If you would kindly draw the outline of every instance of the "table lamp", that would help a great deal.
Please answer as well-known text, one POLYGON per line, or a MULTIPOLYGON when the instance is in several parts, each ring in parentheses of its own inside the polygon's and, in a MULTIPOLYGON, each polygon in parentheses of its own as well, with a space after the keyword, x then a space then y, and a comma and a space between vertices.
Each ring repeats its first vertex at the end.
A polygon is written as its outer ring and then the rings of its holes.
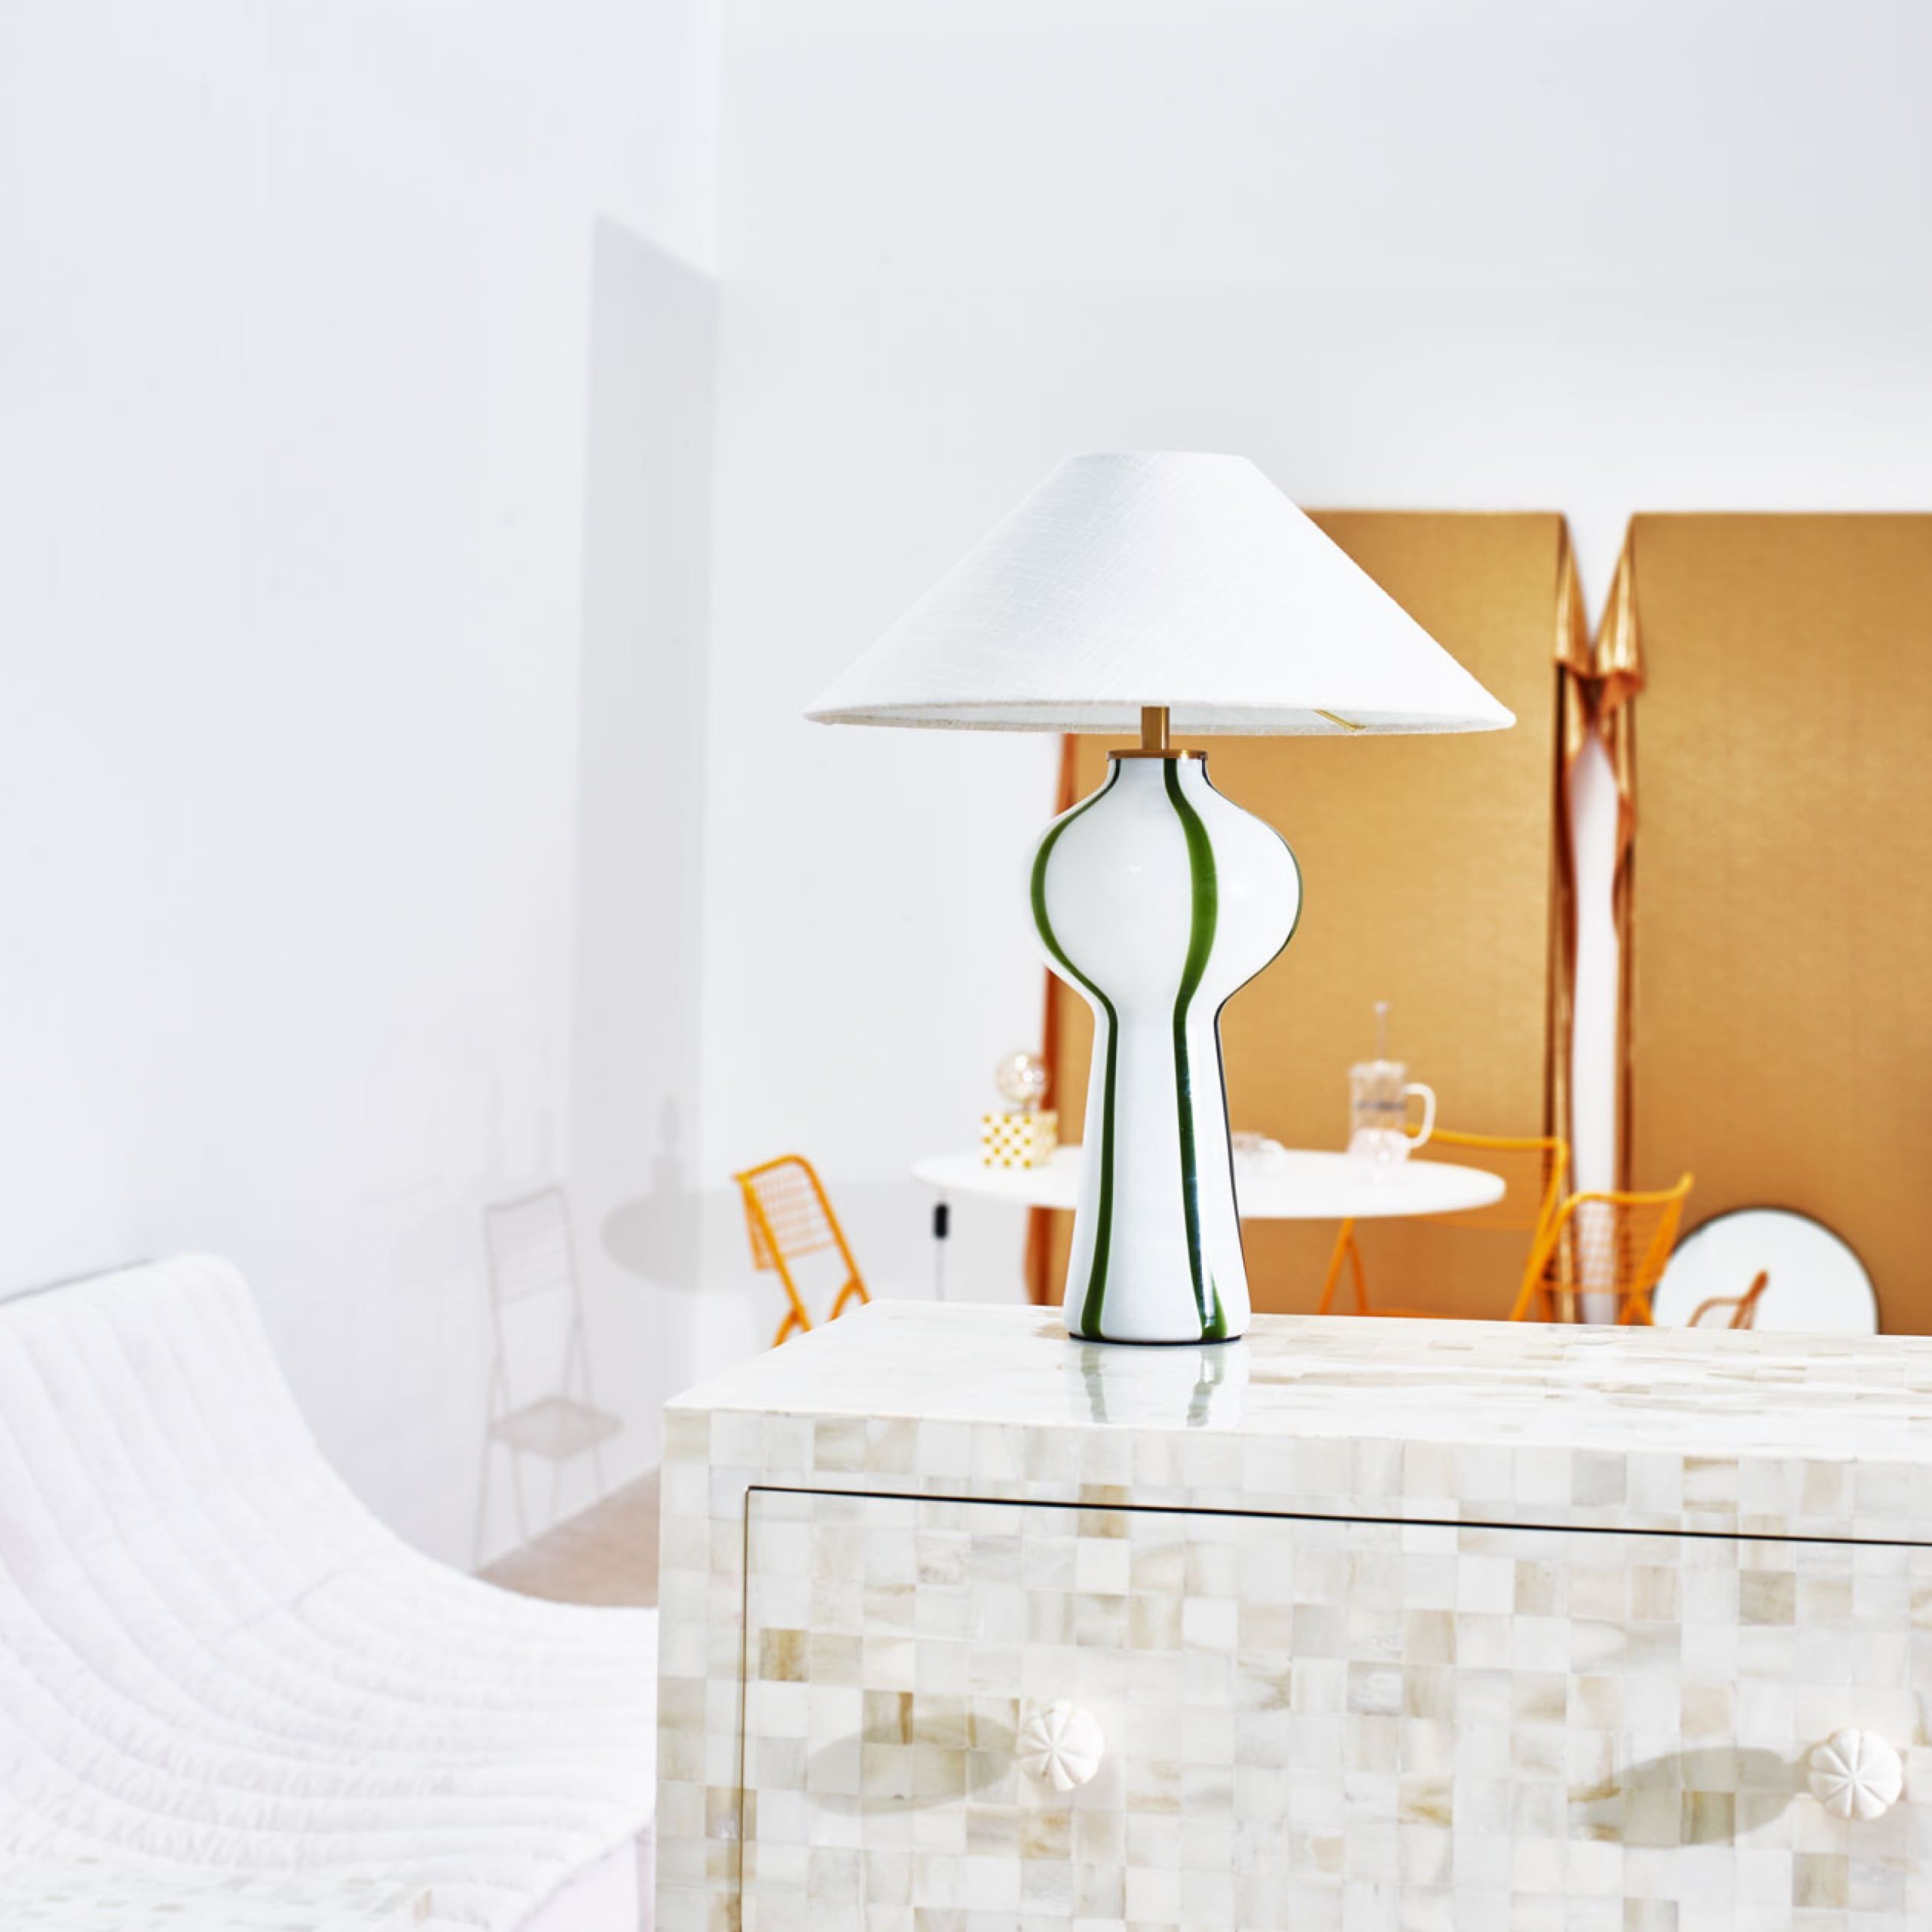
POLYGON ((1105 782, 1046 830, 1030 866, 1032 916, 1047 962, 1093 1008, 1096 1031, 1078 1200, 1063 1303, 1069 1331, 1090 1340, 1173 1344, 1238 1337, 1250 1319, 1218 1032, 1221 1006, 1285 949, 1301 911, 1300 872, 1284 839, 1212 787, 1202 753, 1174 748, 1170 735, 1441 732, 1502 729, 1515 718, 1245 458, 1216 454, 1105 453, 1065 461, 821 696, 806 715, 820 723, 1086 732, 1139 731, 1139 746, 1111 754, 1105 782))

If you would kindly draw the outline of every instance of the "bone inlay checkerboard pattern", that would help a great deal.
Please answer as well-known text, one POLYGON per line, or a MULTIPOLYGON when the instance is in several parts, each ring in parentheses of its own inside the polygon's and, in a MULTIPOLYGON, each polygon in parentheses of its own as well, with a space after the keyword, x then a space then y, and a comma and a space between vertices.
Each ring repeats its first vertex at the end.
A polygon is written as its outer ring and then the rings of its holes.
POLYGON ((69 1859, 57 1865, 11 1866, 0 1870, 0 1923, 11 1932, 408 1932, 426 1919, 432 1901, 427 1888, 345 1874, 203 1872, 130 1870, 98 1860, 69 1859))
POLYGON ((1028 1311, 894 1310, 839 1324, 674 1407, 665 1487, 660 1922, 668 1932, 852 1926, 872 1932, 1227 1932, 1227 1928, 1605 1928, 1606 1932, 1901 1932, 1932 1924, 1932 1542, 1924 1536, 1927 1347, 1905 1342, 1792 1346, 1764 1338, 1588 1338, 1424 1325, 1267 1321, 1242 1351, 1081 1350, 1028 1311), (1812 1791, 1810 1753, 1850 1726, 1897 1750, 1903 1794, 1873 1817, 1836 1817, 1812 1791), (1088 1714, 1102 1744, 1097 1772, 1071 1791, 1020 1768, 1028 1721, 1061 1704, 1088 1714))

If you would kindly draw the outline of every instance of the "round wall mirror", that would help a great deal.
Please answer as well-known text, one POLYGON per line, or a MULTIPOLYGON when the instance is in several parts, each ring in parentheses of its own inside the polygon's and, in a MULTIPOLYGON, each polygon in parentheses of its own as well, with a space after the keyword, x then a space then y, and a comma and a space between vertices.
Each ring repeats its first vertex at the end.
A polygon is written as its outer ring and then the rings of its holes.
POLYGON ((1749 1207, 1714 1216, 1682 1238, 1653 1296, 1654 1317, 1658 1325, 1729 1328, 1761 1273, 1766 1278, 1741 1325, 1759 1330, 1866 1335, 1879 1332, 1876 1292, 1863 1264, 1849 1244, 1823 1224, 1792 1210, 1749 1207))

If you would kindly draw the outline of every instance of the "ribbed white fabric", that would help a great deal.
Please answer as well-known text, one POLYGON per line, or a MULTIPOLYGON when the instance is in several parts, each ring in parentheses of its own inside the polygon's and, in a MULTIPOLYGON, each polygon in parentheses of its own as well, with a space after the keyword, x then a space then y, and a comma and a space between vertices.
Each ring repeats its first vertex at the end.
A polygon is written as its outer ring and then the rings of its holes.
POLYGON ((1099 453, 1069 459, 1053 472, 818 699, 807 714, 818 722, 1016 729, 1131 731, 1143 706, 1168 706, 1175 733, 1453 732, 1506 728, 1515 718, 1249 461, 1224 454, 1099 453))
POLYGON ((430 1562, 378 1524, 326 1466, 294 1406, 240 1275, 219 1259, 186 1256, 0 1305, 0 1860, 43 1860, 83 1852, 173 1868, 352 1869, 433 1884, 438 1927, 521 1927, 572 1878, 649 1829, 654 1801, 656 1613, 555 1606, 511 1595, 430 1562))

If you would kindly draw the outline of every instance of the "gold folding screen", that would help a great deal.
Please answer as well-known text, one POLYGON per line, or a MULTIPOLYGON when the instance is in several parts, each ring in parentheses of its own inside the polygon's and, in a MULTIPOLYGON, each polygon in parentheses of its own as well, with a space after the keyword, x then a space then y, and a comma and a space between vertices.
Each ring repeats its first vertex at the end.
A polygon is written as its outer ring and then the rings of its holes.
POLYGON ((1851 1242, 1872 1273, 1888 1330, 1932 1330, 1932 1192, 1924 1175, 1932 1108, 1932 789, 1927 783, 1927 722, 1932 714, 1932 515, 1645 515, 1633 519, 1605 638, 1642 686, 1628 959, 1625 1172, 1638 1185, 1696 1171, 1688 1224, 1742 1204, 1775 1203, 1817 1215, 1851 1242))
MULTIPOLYGON (((1462 737, 1213 739, 1207 747, 1215 784, 1286 836, 1302 869, 1304 900, 1301 928, 1285 954, 1227 1008, 1223 1032, 1232 1123, 1297 1147, 1340 1148, 1347 1137, 1347 1068, 1373 1050, 1373 1001, 1393 1001, 1392 1050, 1439 1093, 1441 1123, 1470 1130, 1533 1135, 1565 1099, 1554 1081, 1558 1029, 1566 1044, 1570 964, 1567 845, 1553 824, 1562 742, 1581 743, 1579 691, 1564 665, 1582 669, 1584 642, 1565 525, 1557 514, 1319 513, 1319 526, 1518 716, 1515 731, 1462 737)), ((1509 1252, 1496 1240, 1408 1222, 1365 1228, 1361 1245, 1378 1293, 1452 1313, 1506 1313, 1514 1291, 1509 1252)), ((1314 1306, 1335 1227, 1249 1221, 1243 1232, 1256 1307, 1289 1310, 1314 1306)), ((1049 983, 1048 1053, 1065 1137, 1080 1135, 1092 1040, 1091 1018, 1080 997, 1056 980, 1049 983)), ((1035 1295, 1056 1301, 1062 1283, 1068 1216, 1040 1217, 1030 1264, 1035 1295)), ((1062 773, 1069 802, 1102 781, 1108 740, 1079 738, 1062 773)))

